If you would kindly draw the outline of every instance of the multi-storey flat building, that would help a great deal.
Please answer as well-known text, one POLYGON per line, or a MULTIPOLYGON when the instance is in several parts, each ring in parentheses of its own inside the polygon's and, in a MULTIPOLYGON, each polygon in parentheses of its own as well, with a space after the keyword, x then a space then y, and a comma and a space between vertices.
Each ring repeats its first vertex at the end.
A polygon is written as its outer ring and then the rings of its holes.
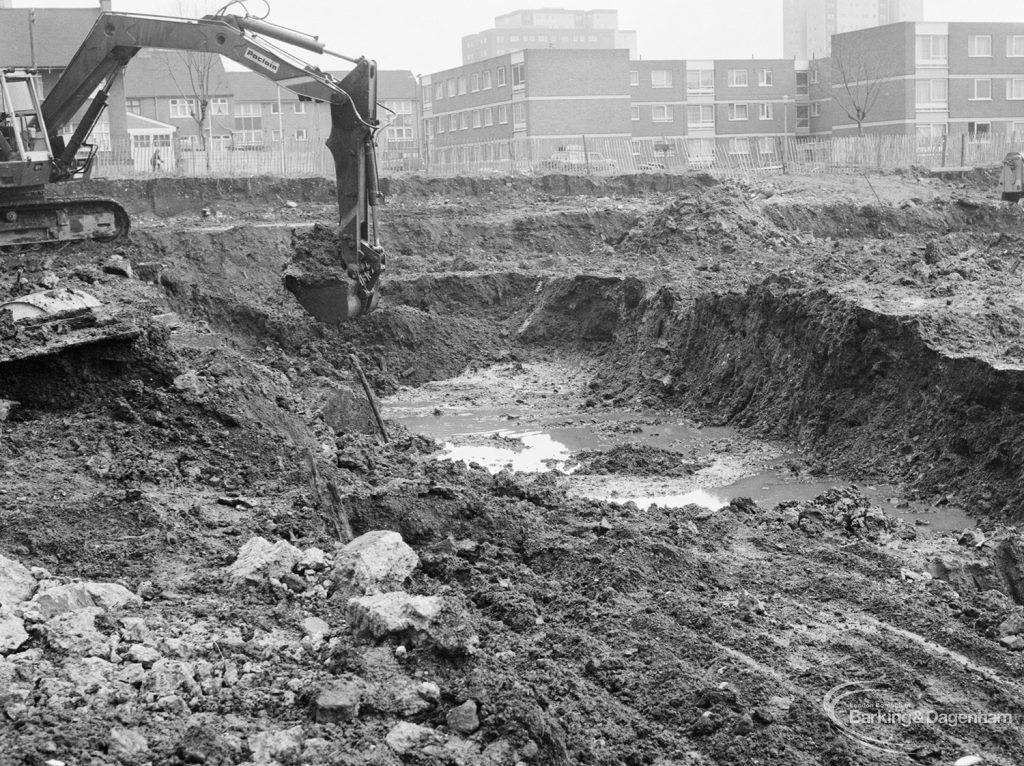
POLYGON ((518 10, 496 17, 494 27, 476 34, 465 36, 462 41, 463 65, 521 50, 546 48, 569 49, 628 49, 630 57, 637 58, 636 31, 618 29, 618 12, 614 10, 598 10, 584 11, 553 8, 518 10))
POLYGON ((922 140, 939 140, 943 136, 963 134, 978 140, 997 134, 1024 134, 1024 23, 921 23, 894 24, 835 36, 829 70, 831 82, 832 132, 836 135, 884 133, 916 134, 922 140), (865 105, 868 111, 857 124, 856 105, 865 105))
POLYGON ((515 52, 421 77, 426 148, 432 160, 441 164, 509 159, 512 138, 537 138, 576 143, 586 134, 593 138, 627 138, 632 135, 630 100, 630 62, 627 50, 584 50, 533 49, 515 52))
POLYGON ((783 13, 784 56, 788 58, 809 59, 829 56, 832 36, 839 33, 904 21, 923 21, 923 0, 784 0, 783 13))
POLYGON ((539 160, 560 147, 585 145, 588 140, 623 139, 624 143, 648 141, 666 154, 683 145, 691 158, 711 158, 723 150, 740 157, 775 152, 776 139, 786 135, 809 135, 808 64, 781 59, 755 59, 730 61, 630 60, 625 50, 526 50, 422 77, 424 132, 432 161, 444 164, 508 159, 514 145, 508 139, 535 138, 530 150, 540 152, 539 160))

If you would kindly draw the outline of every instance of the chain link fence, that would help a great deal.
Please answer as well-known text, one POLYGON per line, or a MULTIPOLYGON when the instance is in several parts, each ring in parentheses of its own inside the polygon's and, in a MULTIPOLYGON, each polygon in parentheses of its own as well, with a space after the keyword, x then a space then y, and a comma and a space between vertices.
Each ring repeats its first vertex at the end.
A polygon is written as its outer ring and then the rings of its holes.
MULTIPOLYGON (((882 135, 838 138, 775 137, 651 138, 596 139, 588 137, 548 139, 519 138, 446 147, 429 146, 423 151, 382 149, 378 152, 382 175, 413 173, 431 176, 476 176, 551 173, 601 175, 703 171, 721 174, 844 173, 917 167, 944 168, 990 167, 999 165, 1008 153, 1024 149, 1024 135, 972 139, 965 135, 922 141, 913 136, 882 135)), ((284 177, 334 177, 334 162, 327 148, 314 141, 282 141, 266 144, 225 145, 214 142, 203 148, 188 142, 168 139, 147 144, 140 142, 110 143, 97 154, 92 177, 117 178, 164 176, 199 177, 227 177, 265 175, 284 177)))

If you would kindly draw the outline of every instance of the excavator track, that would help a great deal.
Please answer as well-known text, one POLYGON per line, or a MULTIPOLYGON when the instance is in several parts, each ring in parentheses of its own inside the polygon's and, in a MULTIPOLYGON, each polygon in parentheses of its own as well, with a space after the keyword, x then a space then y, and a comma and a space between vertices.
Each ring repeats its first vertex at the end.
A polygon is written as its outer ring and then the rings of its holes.
POLYGON ((88 240, 113 241, 126 235, 130 228, 129 216, 122 206, 113 200, 102 198, 50 198, 37 200, 0 200, 0 253, 20 251, 26 249, 37 249, 43 246, 88 240))

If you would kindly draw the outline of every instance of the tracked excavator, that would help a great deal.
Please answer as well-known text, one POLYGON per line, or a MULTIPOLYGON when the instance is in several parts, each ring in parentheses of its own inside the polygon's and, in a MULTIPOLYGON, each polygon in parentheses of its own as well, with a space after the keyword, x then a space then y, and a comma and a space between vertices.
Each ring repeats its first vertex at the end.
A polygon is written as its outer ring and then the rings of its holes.
MULTIPOLYGON (((109 91, 122 70, 142 48, 173 49, 223 55, 304 98, 330 104, 332 127, 327 143, 335 162, 340 220, 336 275, 306 280, 291 274, 285 284, 317 319, 333 323, 350 319, 374 309, 386 259, 377 234, 376 205, 379 199, 375 153, 377 123, 376 63, 369 59, 347 57, 330 50, 316 37, 280 27, 259 18, 221 13, 195 19, 103 12, 45 99, 37 92, 35 72, 0 68, 0 260, 8 252, 86 240, 114 241, 128 233, 130 222, 124 208, 114 200, 88 197, 59 197, 46 194, 47 184, 89 178, 98 151, 87 140, 107 104, 109 91), (341 80, 290 55, 268 41, 273 40, 318 54, 335 56, 351 63, 353 69, 341 80), (70 137, 64 130, 84 108, 84 112, 70 137)), ((41 299, 19 299, 0 308, 0 321, 42 322, 67 312, 79 316, 88 302, 79 295, 63 296, 52 291, 41 299)))

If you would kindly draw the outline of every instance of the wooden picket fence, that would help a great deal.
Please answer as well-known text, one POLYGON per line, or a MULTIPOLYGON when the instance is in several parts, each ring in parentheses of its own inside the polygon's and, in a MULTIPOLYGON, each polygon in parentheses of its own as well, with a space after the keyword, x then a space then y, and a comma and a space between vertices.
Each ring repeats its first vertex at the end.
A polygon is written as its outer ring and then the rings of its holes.
MULTIPOLYGON (((851 173, 924 167, 928 169, 986 167, 998 166, 1009 152, 1024 149, 1024 136, 997 135, 982 141, 958 135, 925 143, 910 135, 878 135, 861 137, 822 138, 794 137, 636 138, 596 139, 587 136, 553 139, 520 138, 431 149, 422 153, 379 149, 382 176, 412 173, 434 176, 480 176, 558 173, 588 175, 606 175, 703 171, 726 175, 755 175, 789 173, 851 173)), ((200 149, 183 142, 166 141, 160 146, 107 148, 99 154, 93 176, 114 178, 163 176, 206 177, 269 175, 285 177, 334 177, 334 165, 327 148, 314 142, 285 141, 261 146, 216 146, 200 149)))

